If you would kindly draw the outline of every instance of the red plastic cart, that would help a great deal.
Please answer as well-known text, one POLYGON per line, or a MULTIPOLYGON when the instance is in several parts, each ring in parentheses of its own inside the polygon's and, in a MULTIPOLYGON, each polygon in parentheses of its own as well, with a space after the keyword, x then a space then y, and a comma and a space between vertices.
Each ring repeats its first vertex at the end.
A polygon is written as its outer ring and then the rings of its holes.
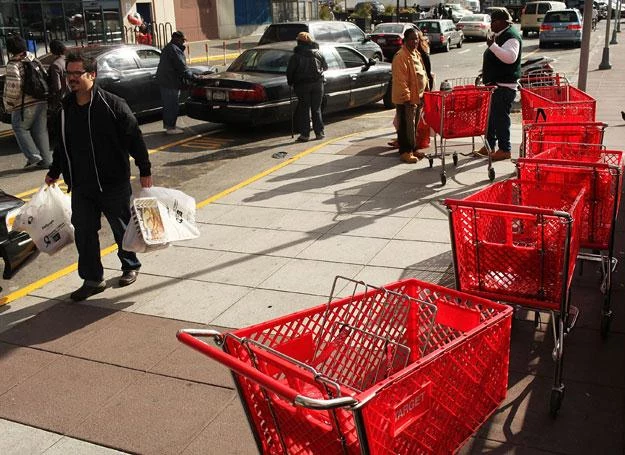
POLYGON ((554 146, 572 144, 572 143, 584 145, 589 149, 593 148, 598 149, 602 148, 605 129, 607 124, 600 122, 560 122, 556 123, 537 123, 525 124, 523 127, 523 136, 520 156, 523 157, 531 158, 545 150, 554 146))
POLYGON ((622 179, 625 162, 622 151, 614 151, 590 149, 583 146, 560 145, 543 152, 531 159, 520 158, 517 162, 518 175, 520 179, 529 181, 573 185, 585 188, 586 196, 583 206, 580 236, 580 247, 594 250, 599 250, 600 254, 583 252, 578 255, 580 259, 600 262, 603 276, 601 287, 604 297, 601 321, 601 333, 604 337, 608 334, 612 318, 611 303, 611 275, 618 263, 614 255, 614 236, 622 186, 622 179), (605 250, 606 256, 600 252, 605 250))
POLYGON ((565 83, 560 85, 520 88, 521 96, 522 118, 524 122, 564 122, 568 121, 595 122, 596 100, 582 90, 565 83))
POLYGON ((489 186, 462 200, 448 199, 444 201, 448 208, 457 289, 464 292, 551 313, 555 344, 553 356, 556 361, 550 405, 550 412, 555 416, 560 408, 564 393, 562 378, 562 364, 565 335, 574 327, 578 312, 570 303, 569 290, 579 246, 580 223, 573 221, 582 219, 584 189, 517 180, 506 180, 489 186))
MULTIPOLYGON (((480 136, 488 150, 488 176, 491 181, 495 179, 495 174, 490 155, 490 148, 484 137, 488 126, 488 121, 492 88, 465 85, 456 87, 446 91, 432 91, 424 93, 424 115, 426 123, 435 131, 435 153, 427 156, 431 168, 435 158, 440 158, 442 162, 442 168, 440 176, 442 185, 446 185, 445 157, 446 140, 453 138, 464 138, 480 136), (441 150, 439 155, 438 150, 436 135, 441 137, 441 150)), ((458 154, 454 151, 452 156, 454 165, 458 163, 458 154)))
POLYGON ((378 288, 337 276, 331 296, 346 287, 350 290, 340 299, 331 298, 326 304, 225 334, 214 331, 190 329, 178 331, 178 339, 232 369, 234 379, 261 454, 387 454, 450 453, 458 449, 502 402, 506 394, 511 320, 511 309, 507 306, 414 279, 407 279, 378 288), (199 337, 212 337, 223 351, 203 341, 199 337))

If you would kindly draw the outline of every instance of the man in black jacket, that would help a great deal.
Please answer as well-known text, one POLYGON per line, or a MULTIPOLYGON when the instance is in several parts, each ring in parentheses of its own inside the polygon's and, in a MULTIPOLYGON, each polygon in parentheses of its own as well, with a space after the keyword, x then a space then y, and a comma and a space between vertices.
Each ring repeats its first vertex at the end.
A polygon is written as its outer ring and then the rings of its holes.
POLYGON ((53 162, 45 179, 46 184, 53 185, 62 173, 72 197, 72 223, 75 229, 75 241, 78 252, 78 274, 84 281, 84 285, 70 295, 72 300, 80 301, 105 290, 106 284, 103 280, 103 267, 101 262, 99 235, 101 214, 107 218, 117 244, 123 273, 119 281, 119 286, 127 286, 135 281, 141 265, 135 253, 123 250, 122 243, 125 230, 131 218, 129 205, 131 195, 129 155, 133 157, 140 172, 140 185, 145 188, 152 186, 151 167, 147 149, 136 119, 124 100, 94 85, 97 67, 95 59, 78 54, 68 54, 66 73, 71 93, 63 99, 59 122, 59 143, 53 152, 53 162))
POLYGON ((184 44, 186 39, 182 32, 177 31, 172 34, 171 41, 163 48, 157 70, 156 75, 156 80, 160 87, 161 96, 163 103, 163 126, 166 130, 166 134, 180 134, 185 132, 181 129, 176 127, 176 123, 179 111, 179 99, 180 91, 186 80, 193 79, 193 73, 187 68, 184 52, 186 48, 184 44))
POLYGON ((325 137, 324 128, 321 112, 321 106, 323 95, 323 72, 328 69, 327 62, 318 49, 318 45, 314 44, 310 34, 306 32, 301 32, 296 36, 297 44, 287 66, 287 81, 289 86, 293 86, 298 100, 296 112, 297 123, 297 129, 300 134, 296 141, 305 142, 309 140, 311 112, 312 116, 313 129, 316 135, 316 139, 321 139, 325 137))

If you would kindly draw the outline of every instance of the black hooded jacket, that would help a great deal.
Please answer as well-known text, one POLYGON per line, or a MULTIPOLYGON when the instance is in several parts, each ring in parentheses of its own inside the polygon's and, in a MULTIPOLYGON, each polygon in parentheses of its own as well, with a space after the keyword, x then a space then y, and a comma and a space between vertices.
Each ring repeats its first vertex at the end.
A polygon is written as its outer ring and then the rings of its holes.
POLYGON ((323 77, 323 72, 329 68, 325 59, 318 49, 317 43, 308 43, 298 42, 290 59, 287 66, 287 81, 290 86, 300 83, 313 82, 320 81, 323 77))
MULTIPOLYGON (((100 190, 107 186, 130 181, 130 167, 129 156, 133 157, 140 172, 140 176, 151 176, 151 167, 148 152, 136 119, 125 101, 121 98, 94 85, 88 109, 89 141, 87 149, 91 152, 89 159, 95 170, 94 182, 100 190)), ((59 121, 59 141, 53 152, 53 161, 48 174, 51 178, 58 179, 61 172, 70 192, 72 185, 72 175, 79 172, 92 172, 92 169, 77 169, 66 135, 71 133, 72 126, 65 115, 70 103, 76 103, 76 93, 71 93, 64 98, 59 121)))

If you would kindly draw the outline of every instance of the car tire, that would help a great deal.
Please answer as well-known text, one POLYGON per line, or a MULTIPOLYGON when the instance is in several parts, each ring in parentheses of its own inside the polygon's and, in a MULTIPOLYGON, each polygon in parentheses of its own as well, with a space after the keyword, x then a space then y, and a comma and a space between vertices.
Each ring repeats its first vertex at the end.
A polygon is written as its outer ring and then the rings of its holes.
POLYGON ((446 43, 443 49, 445 53, 450 51, 450 41, 451 40, 447 39, 446 43))
POLYGON ((539 41, 538 48, 541 49, 547 48, 547 44, 541 41, 539 41))
POLYGON ((392 83, 389 82, 389 84, 383 98, 383 103, 385 108, 388 109, 392 109, 396 107, 392 101, 392 83))
POLYGON ((522 35, 525 39, 526 38, 530 35, 529 34, 528 30, 522 30, 522 35))
POLYGON ((460 38, 459 43, 458 41, 457 48, 461 49, 460 48, 462 47, 463 43, 463 38, 460 38))

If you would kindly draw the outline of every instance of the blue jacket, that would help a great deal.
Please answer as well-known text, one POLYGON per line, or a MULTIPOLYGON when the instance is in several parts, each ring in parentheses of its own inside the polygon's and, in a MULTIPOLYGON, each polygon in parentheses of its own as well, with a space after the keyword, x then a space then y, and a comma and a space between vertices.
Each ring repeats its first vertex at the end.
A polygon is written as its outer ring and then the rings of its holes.
POLYGON ((179 89, 183 87, 185 79, 192 79, 192 72, 187 68, 184 52, 186 46, 180 46, 170 41, 163 49, 161 55, 156 74, 157 83, 162 87, 172 89, 179 89))

